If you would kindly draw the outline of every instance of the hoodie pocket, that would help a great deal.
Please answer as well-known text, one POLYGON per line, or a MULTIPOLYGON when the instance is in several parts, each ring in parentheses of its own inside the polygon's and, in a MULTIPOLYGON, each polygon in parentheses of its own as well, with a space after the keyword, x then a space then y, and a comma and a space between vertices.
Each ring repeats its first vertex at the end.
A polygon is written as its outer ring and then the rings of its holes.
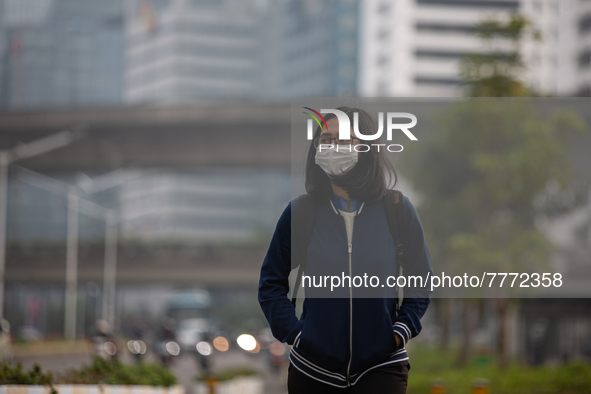
POLYGON ((397 347, 395 333, 393 328, 391 316, 386 303, 383 299, 357 299, 357 308, 353 312, 357 311, 357 319, 354 323, 353 332, 354 343, 353 350, 353 358, 351 366, 351 371, 360 371, 387 360, 391 357, 399 350, 397 347))
POLYGON ((309 362, 331 371, 335 371, 345 367, 349 359, 349 329, 349 300, 336 298, 313 298, 314 310, 319 313, 310 313, 309 309, 296 347, 299 354, 309 362))
POLYGON ((299 343, 301 338, 301 333, 302 335, 303 327, 296 336, 294 340, 293 346, 297 348, 298 348, 299 343))

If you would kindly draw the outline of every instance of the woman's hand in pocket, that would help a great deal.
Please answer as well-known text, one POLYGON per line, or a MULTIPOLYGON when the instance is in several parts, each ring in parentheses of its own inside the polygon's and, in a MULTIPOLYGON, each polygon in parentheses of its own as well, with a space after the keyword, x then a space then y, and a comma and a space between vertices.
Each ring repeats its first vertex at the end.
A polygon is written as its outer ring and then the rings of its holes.
POLYGON ((395 333, 396 343, 397 344, 397 348, 401 348, 400 347, 403 342, 402 339, 399 335, 395 333))

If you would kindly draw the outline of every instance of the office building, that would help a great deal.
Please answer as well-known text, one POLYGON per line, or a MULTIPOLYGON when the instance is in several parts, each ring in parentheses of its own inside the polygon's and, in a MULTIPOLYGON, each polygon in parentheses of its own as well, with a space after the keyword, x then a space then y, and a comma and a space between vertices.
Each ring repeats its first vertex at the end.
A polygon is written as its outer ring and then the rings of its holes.
POLYGON ((263 69, 259 35, 262 28, 254 2, 230 0, 218 1, 175 0, 167 1, 131 0, 126 3, 127 23, 126 34, 127 38, 125 102, 129 104, 149 103, 154 104, 170 104, 192 102, 202 102, 229 99, 245 99, 257 96, 263 69))
POLYGON ((117 105, 121 102, 123 75, 123 49, 124 45, 122 0, 2 0, 0 4, 0 107, 11 108, 117 105))
POLYGON ((278 24, 278 35, 283 41, 278 53, 280 68, 278 86, 278 95, 285 97, 320 96, 354 96, 358 95, 359 61, 359 20, 360 0, 335 0, 313 1, 286 0, 277 3, 278 12, 276 18, 282 22, 278 24))

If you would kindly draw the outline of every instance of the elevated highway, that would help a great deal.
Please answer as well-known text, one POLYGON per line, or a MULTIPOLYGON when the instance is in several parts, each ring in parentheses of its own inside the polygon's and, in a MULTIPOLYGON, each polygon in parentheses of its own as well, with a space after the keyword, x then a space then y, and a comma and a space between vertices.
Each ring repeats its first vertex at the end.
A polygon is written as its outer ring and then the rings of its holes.
POLYGON ((146 167, 247 166, 273 166, 290 167, 290 107, 285 105, 261 104, 242 104, 237 105, 170 107, 158 108, 142 107, 37 111, 0 111, 0 149, 5 149, 61 130, 83 124, 89 132, 87 137, 59 150, 25 160, 18 163, 33 170, 47 173, 57 171, 106 171, 124 166, 146 167))

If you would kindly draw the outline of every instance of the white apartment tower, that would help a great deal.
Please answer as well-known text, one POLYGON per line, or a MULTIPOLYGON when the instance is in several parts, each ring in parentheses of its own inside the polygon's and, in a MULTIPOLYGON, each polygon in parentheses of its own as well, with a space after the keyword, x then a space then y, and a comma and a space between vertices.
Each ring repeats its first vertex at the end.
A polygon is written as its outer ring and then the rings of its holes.
POLYGON ((469 53, 484 53, 488 51, 475 36, 474 26, 486 17, 505 19, 513 12, 519 12, 529 18, 542 35, 542 41, 525 41, 521 52, 528 67, 525 77, 527 83, 542 94, 572 95, 583 89, 582 80, 591 81, 590 66, 584 71, 579 64, 591 63, 589 52, 591 45, 591 12, 587 11, 587 20, 583 15, 582 8, 591 9, 591 1, 583 0, 365 0, 362 8, 360 50, 360 92, 362 96, 440 96, 460 96, 463 91, 459 77, 459 64, 461 57, 469 53))

